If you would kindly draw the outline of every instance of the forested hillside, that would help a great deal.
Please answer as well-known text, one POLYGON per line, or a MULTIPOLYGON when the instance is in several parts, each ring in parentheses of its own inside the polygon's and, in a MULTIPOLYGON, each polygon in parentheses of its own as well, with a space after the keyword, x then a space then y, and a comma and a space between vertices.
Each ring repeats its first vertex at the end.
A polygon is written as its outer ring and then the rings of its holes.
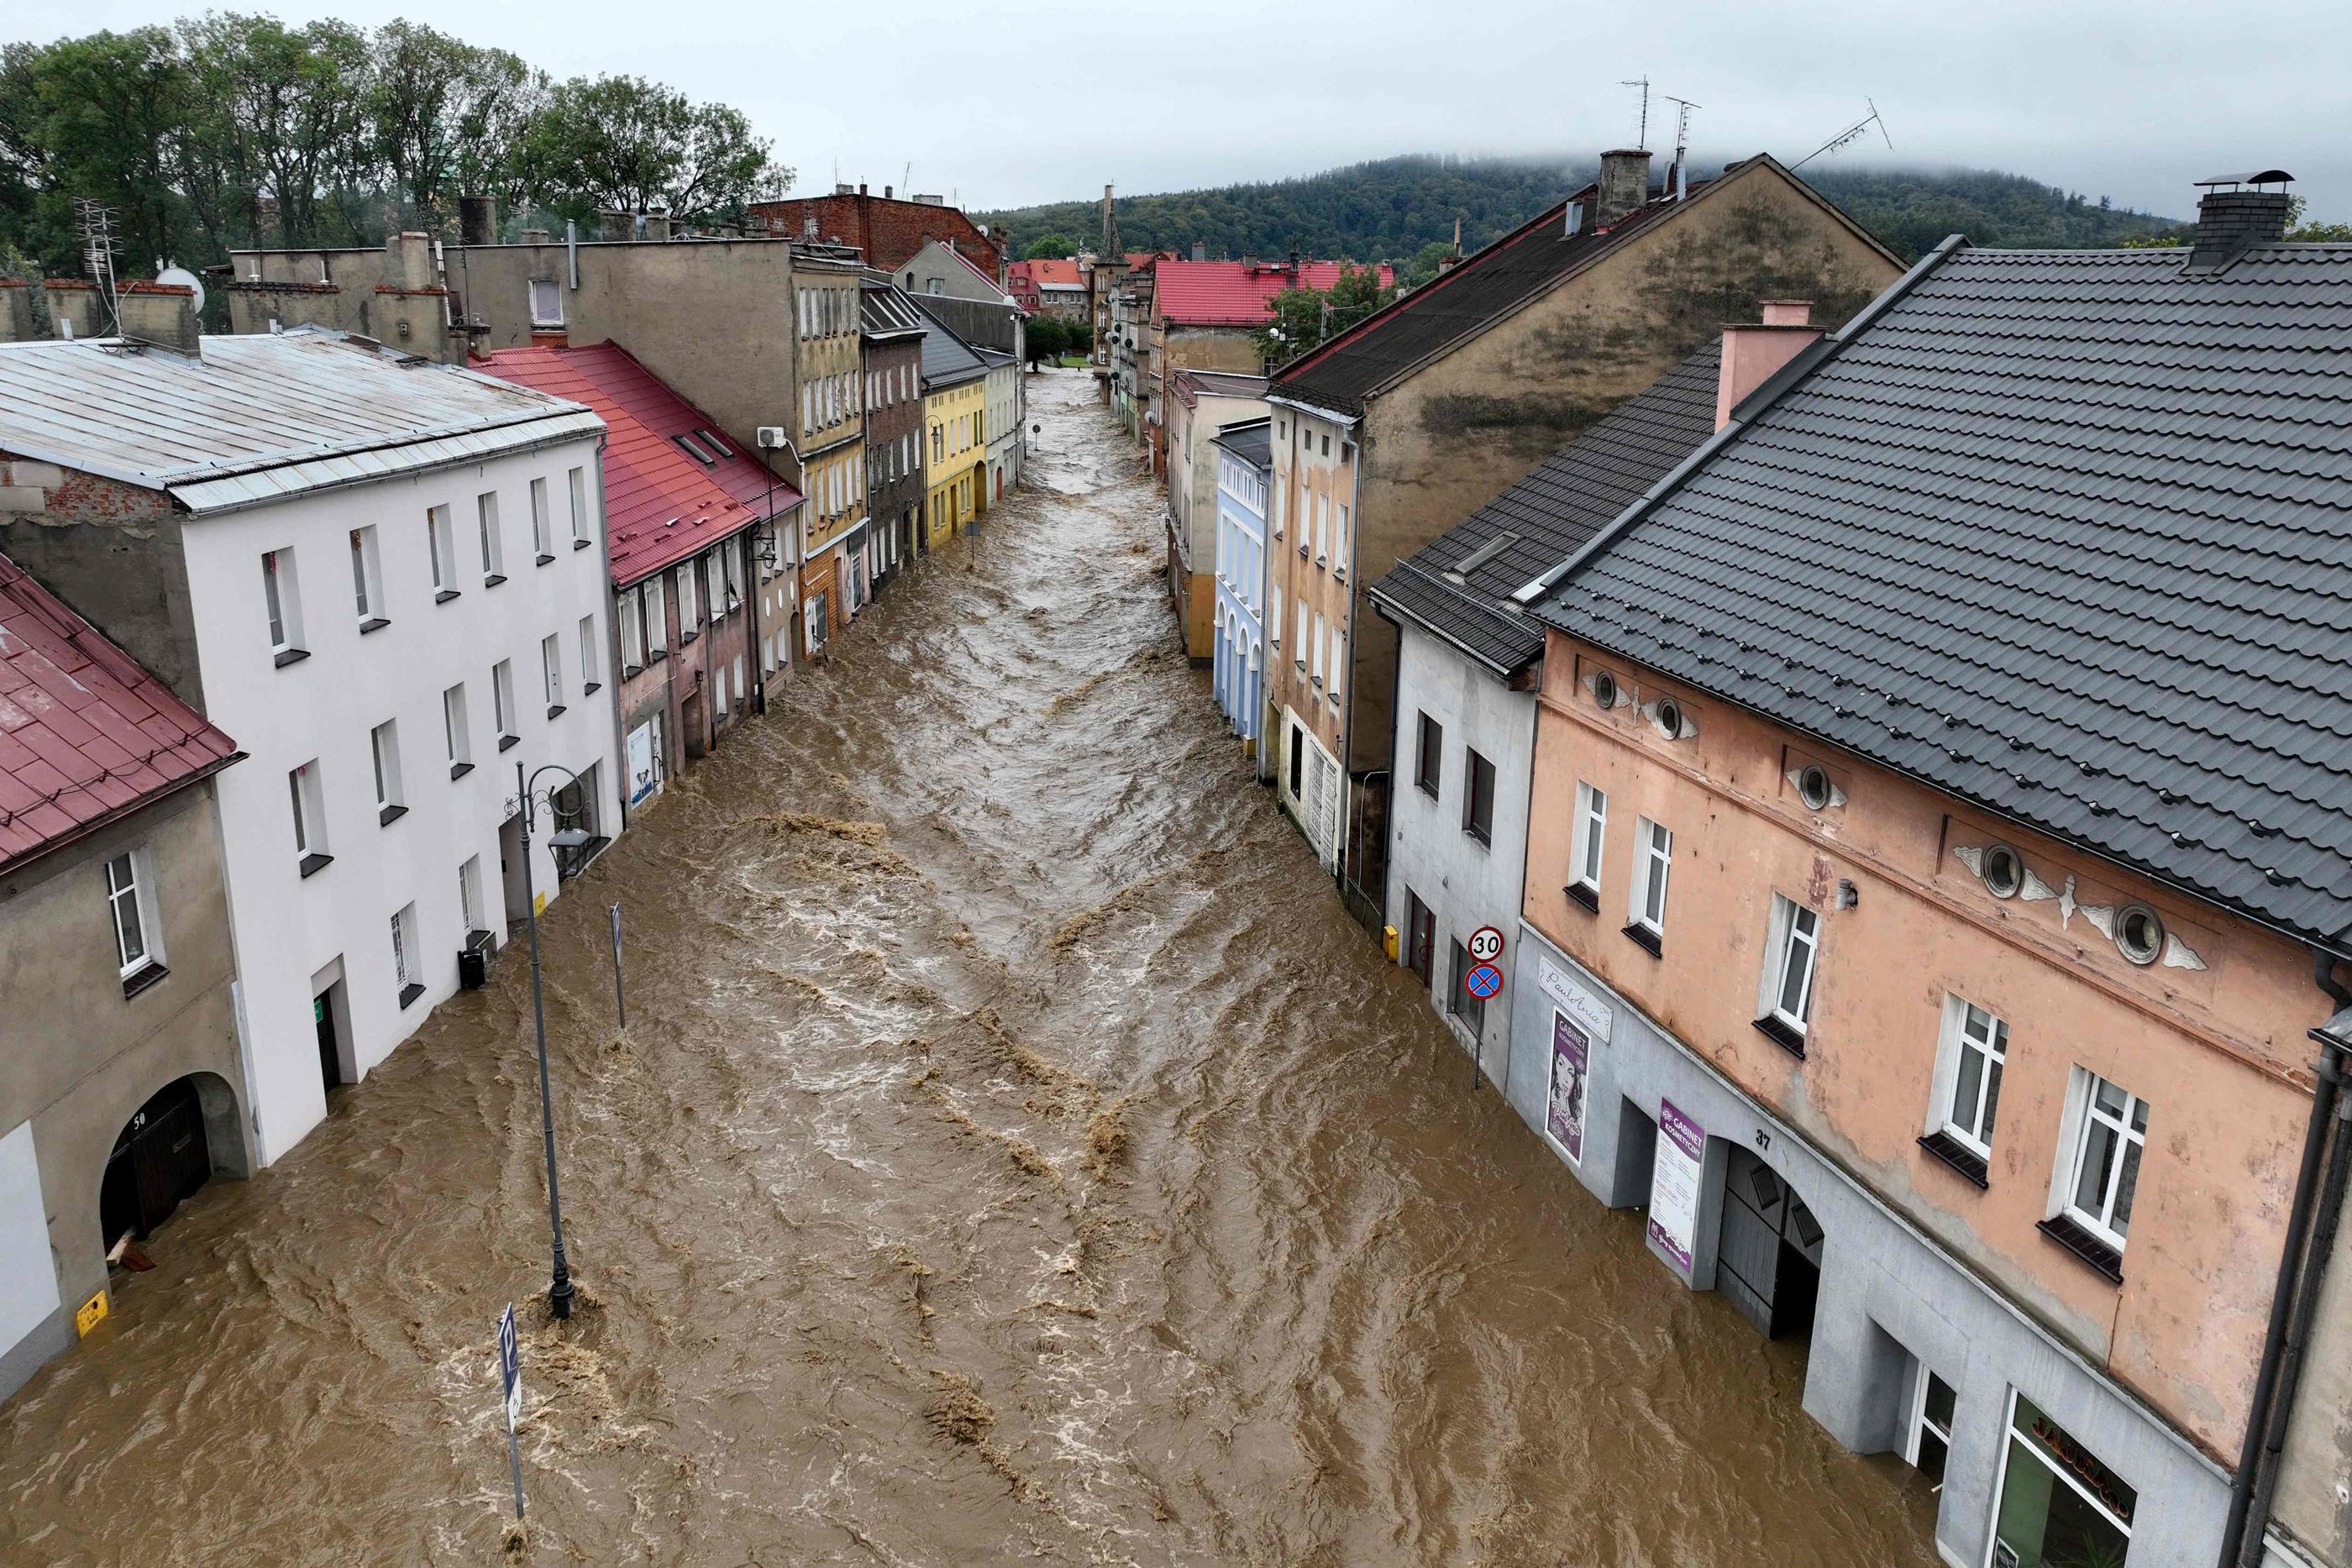
MULTIPOLYGON (((1321 256, 1412 263, 1423 247, 1450 240, 1459 215, 1465 248, 1475 248, 1538 213, 1591 178, 1590 167, 1545 162, 1410 155, 1347 166, 1304 178, 1117 199, 1115 211, 1126 247, 1185 250, 1199 241, 1212 256, 1272 256, 1293 248, 1321 256)), ((1815 164, 1802 176, 1907 259, 1955 231, 1982 244, 2009 246, 2115 245, 2129 235, 2164 229, 2174 221, 2113 209, 2103 198, 2062 191, 2021 176, 1986 171, 1901 172, 1815 164)), ((1074 201, 974 215, 1011 231, 1014 255, 1038 235, 1060 232, 1092 246, 1100 231, 1099 203, 1074 201)))

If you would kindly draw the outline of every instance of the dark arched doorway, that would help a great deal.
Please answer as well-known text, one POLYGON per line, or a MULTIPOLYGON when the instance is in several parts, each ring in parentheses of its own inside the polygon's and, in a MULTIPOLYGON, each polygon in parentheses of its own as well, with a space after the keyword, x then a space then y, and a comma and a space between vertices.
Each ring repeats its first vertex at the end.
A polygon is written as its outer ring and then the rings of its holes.
POLYGON ((100 1197, 100 1246, 110 1249, 124 1234, 143 1238, 171 1217, 179 1205, 205 1184, 214 1170, 200 1077, 191 1074, 173 1082, 155 1093, 131 1115, 120 1133, 105 1166, 100 1197))
POLYGON ((1819 1290, 1823 1230, 1798 1193, 1751 1152, 1736 1145, 1728 1151, 1716 1285, 1769 1338, 1810 1338, 1819 1290))

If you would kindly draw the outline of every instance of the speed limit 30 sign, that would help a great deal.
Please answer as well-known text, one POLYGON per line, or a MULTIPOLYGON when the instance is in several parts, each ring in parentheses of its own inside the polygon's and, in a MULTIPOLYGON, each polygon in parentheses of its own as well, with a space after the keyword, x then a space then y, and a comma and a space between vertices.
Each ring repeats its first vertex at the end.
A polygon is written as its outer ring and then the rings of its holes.
POLYGON ((1465 949, 1473 960, 1480 964, 1494 964, 1501 957, 1505 946, 1505 941, 1500 930, 1491 925, 1479 927, 1468 939, 1465 949))

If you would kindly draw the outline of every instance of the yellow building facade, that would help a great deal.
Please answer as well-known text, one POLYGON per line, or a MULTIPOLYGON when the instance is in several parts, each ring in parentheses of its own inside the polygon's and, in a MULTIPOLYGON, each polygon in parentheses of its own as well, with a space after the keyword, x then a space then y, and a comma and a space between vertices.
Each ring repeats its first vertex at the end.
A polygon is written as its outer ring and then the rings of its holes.
POLYGON ((987 433, 984 372, 975 372, 970 379, 936 386, 927 379, 925 401, 926 539, 934 548, 962 531, 977 512, 980 497, 980 473, 985 462, 987 433))

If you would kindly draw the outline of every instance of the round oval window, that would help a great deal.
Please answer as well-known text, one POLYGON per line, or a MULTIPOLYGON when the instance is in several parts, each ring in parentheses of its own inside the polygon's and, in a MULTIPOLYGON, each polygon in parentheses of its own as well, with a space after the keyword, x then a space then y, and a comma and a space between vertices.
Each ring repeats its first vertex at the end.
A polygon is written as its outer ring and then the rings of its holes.
POLYGON ((1993 844, 1984 851, 1982 860, 1982 876, 1989 889, 1998 897, 2007 898, 2015 894, 2022 886, 2023 870, 2021 860, 2013 849, 2004 844, 1993 844))
POLYGON ((1801 798, 1809 809, 1818 811, 1830 805, 1833 798, 1833 789, 1828 775, 1819 765, 1806 765, 1799 774, 1798 788, 1801 798))
POLYGON ((2152 963, 2161 955, 2165 932, 2160 917, 2145 904, 2129 904, 2119 912, 2116 924, 2116 940, 2125 956, 2135 964, 2145 966, 2152 963))
POLYGON ((1608 672, 1602 671, 1595 674, 1592 679, 1591 689, 1596 704, 1603 709, 1612 708, 1616 705, 1618 690, 1614 676, 1608 672))
POLYGON ((1672 698, 1661 698, 1654 707, 1655 722, 1663 732, 1670 737, 1678 736, 1682 729, 1682 716, 1678 704, 1672 698))

